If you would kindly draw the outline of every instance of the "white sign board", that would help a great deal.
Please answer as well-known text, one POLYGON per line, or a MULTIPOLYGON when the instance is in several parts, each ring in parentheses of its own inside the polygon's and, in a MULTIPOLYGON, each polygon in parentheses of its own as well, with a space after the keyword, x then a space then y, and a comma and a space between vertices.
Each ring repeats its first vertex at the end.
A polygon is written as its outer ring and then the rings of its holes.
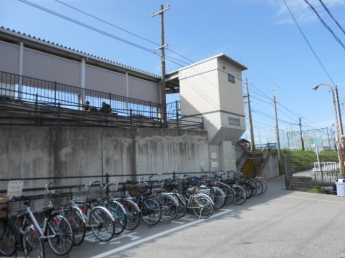
POLYGON ((22 195, 23 183, 23 181, 17 180, 15 181, 10 181, 8 184, 7 192, 7 196, 18 196, 22 195))
POLYGON ((118 191, 118 189, 119 177, 111 177, 110 180, 111 184, 112 183, 114 184, 110 186, 109 189, 111 191, 118 191))

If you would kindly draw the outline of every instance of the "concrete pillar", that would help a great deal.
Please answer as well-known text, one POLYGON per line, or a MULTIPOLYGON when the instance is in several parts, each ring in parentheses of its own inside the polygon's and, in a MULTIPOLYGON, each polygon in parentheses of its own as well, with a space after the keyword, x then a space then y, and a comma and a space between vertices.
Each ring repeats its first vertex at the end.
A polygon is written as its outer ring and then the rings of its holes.
POLYGON ((221 170, 226 171, 232 170, 236 171, 236 154, 235 147, 232 143, 231 141, 223 141, 220 145, 220 164, 221 170))

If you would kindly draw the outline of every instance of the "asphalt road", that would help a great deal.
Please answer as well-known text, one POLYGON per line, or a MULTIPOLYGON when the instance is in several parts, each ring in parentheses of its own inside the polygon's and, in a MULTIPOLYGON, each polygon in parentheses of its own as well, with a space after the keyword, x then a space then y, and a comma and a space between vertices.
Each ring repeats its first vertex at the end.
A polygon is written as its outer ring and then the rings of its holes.
MULTIPOLYGON (((184 219, 171 223, 159 223, 156 227, 149 228, 142 222, 137 230, 133 232, 126 232, 107 243, 96 242, 91 234, 81 246, 73 249, 69 257, 92 257, 96 258, 109 257, 138 257, 142 258, 199 257, 285 257, 336 258, 345 257, 345 198, 332 195, 327 195, 299 192, 286 191, 283 176, 268 181, 268 191, 262 196, 251 198, 244 204, 240 206, 231 205, 217 212, 209 220, 199 220, 190 214, 184 219)), ((50 249, 46 245, 46 250, 50 249)))

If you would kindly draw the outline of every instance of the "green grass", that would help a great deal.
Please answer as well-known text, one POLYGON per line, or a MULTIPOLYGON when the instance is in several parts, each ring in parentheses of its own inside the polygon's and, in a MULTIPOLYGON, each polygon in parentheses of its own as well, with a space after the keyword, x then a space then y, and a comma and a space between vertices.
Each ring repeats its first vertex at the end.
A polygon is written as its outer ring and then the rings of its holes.
MULTIPOLYGON (((317 162, 317 157, 315 152, 311 151, 298 151, 282 150, 281 153, 284 154, 290 154, 292 159, 292 168, 293 166, 295 172, 303 171, 312 169, 314 166, 314 162, 317 162)), ((331 151, 324 151, 320 152, 320 161, 323 162, 338 162, 338 157, 337 152, 331 151)), ((283 159, 282 158, 280 164, 279 164, 281 169, 284 169, 283 159)), ((285 170, 280 170, 283 171, 285 170)))

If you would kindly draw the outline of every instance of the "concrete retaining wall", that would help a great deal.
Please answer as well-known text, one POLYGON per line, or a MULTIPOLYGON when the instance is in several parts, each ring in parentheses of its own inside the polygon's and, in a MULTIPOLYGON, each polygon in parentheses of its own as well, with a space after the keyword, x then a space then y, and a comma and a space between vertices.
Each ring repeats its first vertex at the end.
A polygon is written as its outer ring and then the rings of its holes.
POLYGON ((279 172, 278 155, 275 153, 270 153, 267 158, 265 162, 265 164, 261 172, 261 173, 265 180, 273 178, 279 176, 279 172))
MULTIPOLYGON (((142 129, 138 128, 128 129, 98 128, 81 128, 25 127, 0 127, 0 178, 20 178, 66 176, 93 175, 101 174, 120 175, 173 172, 200 172, 209 170, 208 148, 207 133, 198 131, 165 129, 142 129)), ((44 187, 43 181, 35 181, 24 187, 44 187)), ((68 181, 72 183, 85 183, 88 179, 68 181)), ((0 186, 3 190, 8 185, 3 183, 0 186)), ((128 177, 123 179, 136 179, 128 177)))

